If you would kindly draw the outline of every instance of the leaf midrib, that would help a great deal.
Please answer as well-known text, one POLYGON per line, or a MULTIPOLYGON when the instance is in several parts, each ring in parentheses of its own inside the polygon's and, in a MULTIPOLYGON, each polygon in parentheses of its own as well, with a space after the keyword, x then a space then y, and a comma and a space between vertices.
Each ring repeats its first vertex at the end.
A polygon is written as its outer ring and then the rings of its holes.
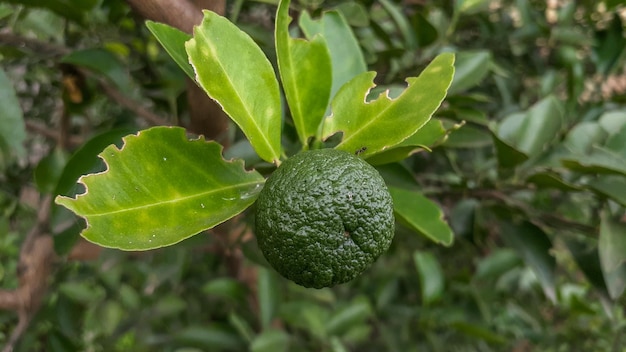
POLYGON ((103 213, 87 214, 83 215, 86 217, 99 217, 128 212, 136 211, 144 209, 147 209, 167 204, 182 202, 198 198, 223 191, 227 191, 229 190, 256 184, 262 184, 262 181, 255 181, 253 182, 248 182, 235 185, 207 191, 188 196, 152 203, 145 205, 128 208, 124 208, 119 210, 111 211, 103 213))

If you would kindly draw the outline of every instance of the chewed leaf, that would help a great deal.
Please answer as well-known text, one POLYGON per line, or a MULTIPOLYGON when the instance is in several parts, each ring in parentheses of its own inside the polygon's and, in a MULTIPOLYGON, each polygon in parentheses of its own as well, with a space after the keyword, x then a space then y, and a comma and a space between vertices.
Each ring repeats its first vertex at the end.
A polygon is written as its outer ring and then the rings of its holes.
POLYGON ((288 27, 291 20, 288 13, 290 0, 284 0, 280 3, 277 14, 275 36, 278 65, 285 94, 300 141, 305 146, 310 136, 315 136, 326 111, 330 96, 332 80, 331 74, 332 70, 330 54, 323 36, 317 35, 311 41, 291 38, 288 31, 288 27))
POLYGON ((332 115, 324 119, 323 137, 327 138, 338 132, 343 132, 343 140, 335 147, 352 153, 357 153, 364 157, 375 154, 398 144, 414 134, 429 121, 432 115, 439 107, 446 95, 454 74, 454 54, 444 53, 436 57, 424 70, 418 77, 412 77, 407 79, 408 86, 400 96, 394 99, 389 98, 386 94, 382 94, 376 100, 367 102, 366 98, 370 90, 375 86, 373 82, 375 72, 366 72, 356 77, 344 85, 339 91, 331 103, 332 115))
POLYGON ((60 196, 55 199, 57 203, 66 207, 85 219, 88 225, 82 233, 83 237, 102 246, 130 250, 145 250, 174 244, 225 221, 240 213, 253 203, 264 182, 264 177, 255 171, 249 172, 245 170, 241 161, 233 162, 225 161, 221 155, 222 146, 214 142, 208 142, 203 139, 187 140, 184 129, 175 127, 155 127, 124 138, 124 146, 120 149, 113 145, 106 148, 100 155, 107 165, 106 171, 81 177, 78 181, 85 186, 86 192, 74 198, 60 196))
POLYGON ((281 106, 279 86, 271 64, 260 48, 251 37, 225 18, 209 11, 204 11, 204 18, 201 24, 194 29, 194 37, 186 43, 186 50, 196 75, 196 80, 209 96, 220 104, 223 109, 242 130, 259 156, 266 161, 278 164, 281 152, 281 106))

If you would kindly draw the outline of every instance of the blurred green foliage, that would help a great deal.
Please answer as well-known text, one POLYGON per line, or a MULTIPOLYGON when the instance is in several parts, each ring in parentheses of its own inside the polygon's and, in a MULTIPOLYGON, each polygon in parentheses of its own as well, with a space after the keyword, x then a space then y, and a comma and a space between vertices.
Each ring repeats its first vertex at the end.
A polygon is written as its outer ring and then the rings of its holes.
MULTIPOLYGON (((418 190, 439 203, 455 235, 454 245, 446 249, 400 225, 392 247, 367 273, 346 285, 320 290, 304 289, 277 276, 266 264, 247 232, 225 249, 245 253, 244 266, 258 272, 254 286, 234 278, 219 249, 224 239, 202 234, 172 247, 142 254, 105 250, 96 262, 59 262, 47 298, 15 351, 211 351, 215 350, 292 351, 511 351, 624 351, 626 322, 623 309, 626 272, 624 245, 626 193, 626 101, 625 6, 619 1, 486 1, 482 0, 430 1, 298 1, 293 9, 306 9, 316 17, 326 10, 337 9, 353 28, 368 68, 379 72, 375 82, 393 92, 404 87, 403 78, 419 73, 438 52, 457 52, 456 73, 450 94, 435 116, 450 133, 445 141, 430 152, 422 151, 401 162, 377 166, 390 185, 418 190)), ((105 80, 129 97, 185 126, 190 116, 184 93, 185 75, 123 1, 88 1, 79 6, 63 0, 0 1, 0 25, 16 36, 50 44, 44 47, 0 42, 0 62, 8 80, 0 80, 2 92, 15 92, 0 95, 3 114, 17 107, 26 122, 53 126, 61 113, 69 115, 72 133, 83 138, 67 149, 57 149, 51 141, 31 131, 25 138, 19 123, 0 123, 0 282, 2 289, 15 289, 18 249, 36 214, 25 196, 32 187, 43 193, 71 195, 82 192, 74 186, 77 176, 104 168, 96 156, 107 144, 119 142, 122 135, 145 127, 145 122, 106 97, 98 87, 97 79, 105 80), (24 145, 25 154, 9 146, 24 145)), ((230 1, 227 16, 251 35, 274 63, 271 18, 275 12, 276 1, 230 1)), ((66 255, 79 234, 74 217, 59 207, 54 209, 51 226, 59 254, 66 255)), ((243 157, 251 164, 258 162, 240 133, 232 133, 229 156, 243 157)), ((12 311, 0 313, 0 344, 5 344, 18 318, 12 311)), ((298 140, 294 127, 285 123, 286 139, 298 140)))

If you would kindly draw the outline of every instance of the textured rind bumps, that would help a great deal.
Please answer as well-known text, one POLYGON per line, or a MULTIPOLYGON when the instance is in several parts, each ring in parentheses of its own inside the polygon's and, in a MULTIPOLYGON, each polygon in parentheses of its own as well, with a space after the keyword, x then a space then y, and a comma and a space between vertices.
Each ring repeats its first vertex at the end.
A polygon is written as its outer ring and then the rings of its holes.
POLYGON ((286 160, 268 179, 256 202, 256 231, 259 247, 268 261, 280 274, 302 286, 319 288, 332 286, 352 280, 365 270, 390 246, 394 233, 393 202, 383 179, 375 169, 363 160, 347 152, 331 149, 322 149, 302 152, 286 160))

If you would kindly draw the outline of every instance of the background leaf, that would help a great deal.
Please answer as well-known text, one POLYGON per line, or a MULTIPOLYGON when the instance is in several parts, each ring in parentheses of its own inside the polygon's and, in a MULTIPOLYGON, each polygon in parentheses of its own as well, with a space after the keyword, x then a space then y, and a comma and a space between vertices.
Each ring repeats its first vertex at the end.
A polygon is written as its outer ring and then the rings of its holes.
POLYGON ((15 91, 11 82, 6 75, 4 70, 0 69, 0 106, 3 106, 0 110, 0 149, 6 152, 13 151, 17 157, 25 154, 23 143, 26 137, 25 127, 24 123, 22 110, 19 104, 15 91))
POLYGON ((154 22, 155 21, 146 21, 146 26, 172 58, 191 79, 195 78, 194 70, 190 63, 185 47, 185 43, 192 38, 192 36, 166 24, 154 22))
POLYGON ((308 39, 312 40, 317 34, 321 34, 325 40, 329 51, 332 63, 332 86, 330 96, 332 99, 343 85, 359 74, 366 72, 367 68, 362 52, 352 30, 342 15, 336 11, 330 11, 324 13, 319 20, 313 20, 307 12, 302 12, 299 19, 299 24, 308 39))
POLYGON ((280 3, 277 15, 275 34, 278 65, 285 94, 296 129, 302 145, 307 145, 309 137, 316 136, 321 122, 328 106, 332 82, 332 70, 330 54, 323 36, 318 34, 309 41, 302 39, 295 39, 290 37, 288 27, 291 20, 288 13, 290 1, 284 0, 280 3))
POLYGON ((601 217, 600 234, 598 245, 598 252, 602 270, 607 288, 611 298, 615 299, 619 298, 626 288, 626 224, 615 221, 605 211, 601 217))
POLYGON ((395 213, 414 230, 435 242, 449 247, 453 241, 453 233, 449 226, 443 219, 443 213, 440 207, 418 192, 392 187, 388 188, 393 199, 395 213))
POLYGON ((186 49, 196 74, 196 80, 212 99, 216 100, 242 130, 260 157, 271 163, 279 163, 281 148, 280 142, 281 128, 281 107, 279 87, 272 66, 261 50, 250 37, 225 18, 209 11, 204 11, 204 19, 200 26, 195 28, 194 38, 186 43, 186 49))
POLYGON ((444 279, 442 269, 436 257, 432 253, 421 251, 414 251, 413 257, 420 281, 420 286, 423 304, 427 306, 438 300, 443 296, 444 290, 444 279))
POLYGON ((556 259, 550 253, 552 246, 550 239, 547 236, 540 228, 528 222, 524 222, 518 225, 510 222, 501 222, 501 235, 506 242, 508 244, 517 251, 527 264, 532 268, 540 282, 547 297, 556 303, 555 276, 556 259))
POLYGON ((59 196, 55 201, 86 219, 88 226, 82 233, 83 237, 102 246, 130 250, 144 250, 170 245, 210 228, 236 215, 247 208, 255 199, 265 179, 256 172, 245 172, 242 162, 226 162, 222 159, 220 145, 213 142, 205 142, 203 138, 188 141, 183 128, 155 127, 124 138, 124 146, 121 150, 114 146, 107 147, 100 155, 109 167, 107 171, 82 177, 79 181, 86 186, 86 192, 74 198, 59 196))
POLYGON ((417 78, 412 77, 407 79, 408 87, 398 98, 392 99, 385 95, 379 97, 373 101, 366 102, 365 99, 370 89, 374 87, 373 80, 375 73, 370 72, 359 75, 344 86, 338 93, 331 103, 332 115, 324 119, 323 137, 327 138, 339 131, 343 132, 343 138, 336 148, 353 153, 358 152, 363 157, 374 154, 398 144, 418 131, 430 118, 444 99, 454 71, 454 54, 446 53, 438 56, 431 62, 417 78))

